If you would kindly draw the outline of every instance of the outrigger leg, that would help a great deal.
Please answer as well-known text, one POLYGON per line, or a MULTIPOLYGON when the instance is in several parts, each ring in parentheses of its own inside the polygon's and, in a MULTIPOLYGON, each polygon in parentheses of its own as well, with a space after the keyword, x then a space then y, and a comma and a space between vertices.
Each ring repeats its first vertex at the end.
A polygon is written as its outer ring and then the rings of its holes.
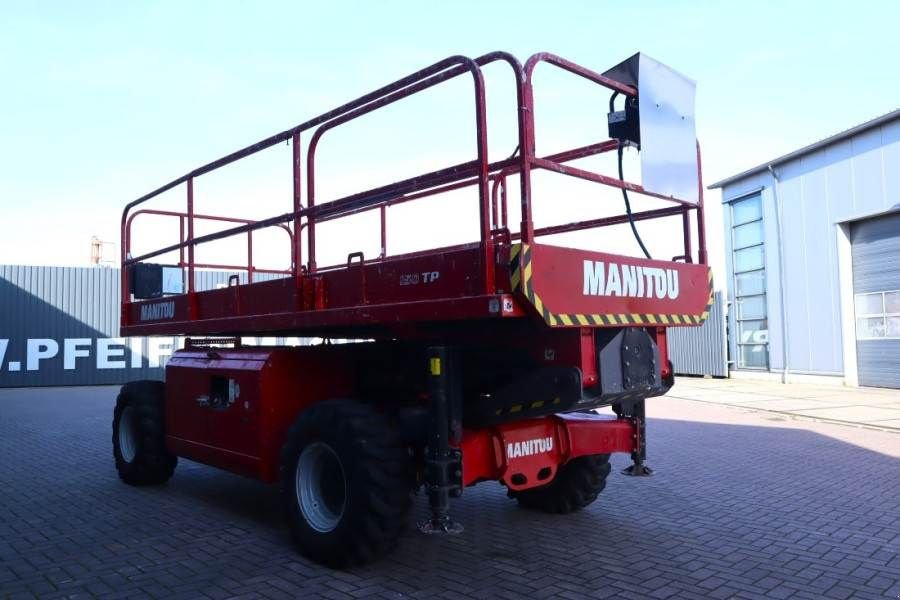
POLYGON ((428 347, 428 390, 430 403, 429 414, 429 430, 425 466, 425 482, 431 514, 430 519, 418 523, 418 530, 423 533, 444 533, 455 534, 463 532, 463 526, 449 517, 449 496, 459 497, 462 492, 461 452, 449 446, 450 425, 450 408, 449 369, 450 365, 448 348, 442 346, 428 347))
POLYGON ((644 464, 646 457, 645 412, 645 401, 641 400, 633 403, 616 411, 620 417, 624 416, 632 420, 635 426, 635 433, 634 448, 631 454, 633 464, 622 471, 623 474, 631 476, 648 476, 652 474, 654 470, 644 464))

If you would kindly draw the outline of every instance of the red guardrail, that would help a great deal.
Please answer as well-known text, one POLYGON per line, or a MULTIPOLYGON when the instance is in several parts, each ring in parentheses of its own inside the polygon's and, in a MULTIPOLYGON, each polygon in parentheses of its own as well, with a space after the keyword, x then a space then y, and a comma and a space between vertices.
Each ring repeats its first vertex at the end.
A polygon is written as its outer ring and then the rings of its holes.
POLYGON ((316 224, 376 209, 380 210, 381 252, 378 260, 387 257, 386 209, 392 205, 471 186, 478 186, 483 293, 494 292, 494 239, 520 239, 529 243, 536 237, 628 222, 626 214, 535 229, 531 211, 531 169, 542 169, 672 202, 677 206, 633 213, 632 219, 642 220, 682 214, 685 250, 683 260, 692 260, 689 211, 697 210, 699 262, 706 263, 701 180, 699 204, 658 194, 630 182, 563 164, 573 160, 617 149, 618 142, 610 140, 540 158, 535 156, 533 77, 535 67, 543 61, 625 96, 636 96, 637 90, 553 54, 541 53, 531 56, 523 67, 511 54, 497 51, 474 59, 461 56, 449 57, 312 119, 203 166, 127 204, 122 216, 122 304, 128 303, 128 266, 177 250, 180 254, 180 266, 187 267, 188 293, 194 294, 194 268, 238 268, 252 272, 281 272, 256 268, 253 264, 252 231, 275 226, 282 227, 291 237, 291 272, 300 287, 300 279, 316 273, 316 224), (476 156, 473 160, 316 205, 315 152, 319 141, 326 131, 466 73, 472 76, 476 121, 476 156), (194 213, 193 179, 285 141, 292 143, 293 210, 261 221, 194 213), (519 152, 507 159, 489 164, 483 66, 499 61, 509 64, 515 76, 519 152), (156 214, 180 217, 181 233, 180 242, 136 257, 131 256, 131 223, 138 214, 156 214), (196 245, 245 233, 248 237, 248 265, 239 267, 195 263, 194 252, 196 245), (143 210, 131 213, 134 208, 182 184, 186 184, 186 212, 143 210), (507 220, 507 176, 519 173, 522 222, 518 233, 510 233, 507 220), (194 236, 195 219, 239 223, 237 227, 201 236, 194 236), (314 129, 306 156, 306 206, 303 201, 301 133, 314 129), (303 265, 301 230, 307 227, 307 265, 303 265))

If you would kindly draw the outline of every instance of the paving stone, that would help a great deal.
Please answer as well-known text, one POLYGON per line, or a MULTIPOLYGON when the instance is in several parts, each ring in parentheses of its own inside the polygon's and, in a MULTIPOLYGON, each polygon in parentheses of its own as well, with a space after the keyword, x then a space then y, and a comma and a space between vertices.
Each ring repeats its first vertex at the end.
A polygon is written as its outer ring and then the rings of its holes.
MULTIPOLYGON (((277 600, 283 598, 484 598, 602 598, 645 599, 758 598, 891 598, 900 594, 900 460, 888 450, 900 441, 900 434, 801 421, 787 426, 766 421, 766 414, 677 399, 656 399, 648 404, 648 463, 657 470, 652 478, 626 478, 617 473, 627 465, 627 456, 615 456, 608 486, 598 501, 582 512, 562 517, 519 510, 497 483, 471 487, 452 506, 453 515, 467 527, 462 535, 449 538, 420 536, 410 526, 395 553, 374 564, 344 572, 331 571, 303 559, 290 540, 276 488, 183 460, 168 485, 135 489, 119 482, 112 464, 109 429, 115 388, 44 389, 39 394, 0 389, 0 598, 185 598, 277 600)), ((410 524, 426 515, 425 499, 417 495, 410 524)))

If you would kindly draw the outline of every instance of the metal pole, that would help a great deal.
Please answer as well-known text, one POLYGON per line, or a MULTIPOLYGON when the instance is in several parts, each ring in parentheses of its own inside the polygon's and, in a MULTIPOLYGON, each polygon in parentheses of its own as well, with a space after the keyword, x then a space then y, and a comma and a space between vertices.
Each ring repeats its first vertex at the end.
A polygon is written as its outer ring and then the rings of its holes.
POLYGON ((622 471, 624 475, 635 476, 648 476, 652 474, 653 470, 645 465, 646 453, 645 401, 641 400, 633 404, 628 411, 628 416, 634 425, 635 429, 633 450, 631 454, 633 464, 622 471))
POLYGON ((194 273, 194 209, 193 186, 193 179, 192 177, 187 180, 187 188, 188 238, 189 243, 188 250, 188 293, 193 294, 195 290, 194 273))
POLYGON ((381 249, 380 256, 382 259, 386 257, 387 238, 386 227, 386 206, 382 205, 380 208, 380 217, 381 239, 381 249))
POLYGON ((449 515, 449 499, 451 491, 461 490, 460 486, 451 482, 461 480, 460 464, 458 457, 454 455, 449 445, 450 426, 449 361, 449 350, 443 346, 435 346, 427 348, 428 372, 427 385, 430 403, 428 441, 426 455, 426 473, 425 482, 431 513, 431 518, 418 524, 419 530, 423 533, 460 533, 463 529, 462 525, 452 520, 449 515), (450 469, 454 470, 452 479, 450 469))
POLYGON ((292 134, 292 168, 293 190, 293 208, 294 214, 293 223, 292 252, 292 271, 295 278, 300 277, 301 273, 302 255, 301 232, 301 219, 299 214, 302 207, 302 183, 301 160, 301 141, 300 132, 292 134))
POLYGON ((708 258, 706 244, 705 219, 705 211, 704 204, 701 153, 699 142, 697 143, 698 190, 697 220, 698 252, 698 262, 701 264, 708 264, 708 258))
POLYGON ((247 232, 248 236, 247 241, 247 250, 248 270, 247 283, 252 285, 253 281, 253 251, 252 234, 252 230, 247 232))

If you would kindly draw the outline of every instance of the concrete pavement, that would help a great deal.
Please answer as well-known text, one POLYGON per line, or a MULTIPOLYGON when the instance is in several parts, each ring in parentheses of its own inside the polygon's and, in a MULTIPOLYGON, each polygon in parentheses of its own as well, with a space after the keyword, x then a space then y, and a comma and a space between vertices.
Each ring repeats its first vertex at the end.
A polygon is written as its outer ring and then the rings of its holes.
POLYGON ((856 388, 839 386, 792 383, 788 384, 742 379, 721 379, 678 377, 675 386, 667 396, 693 401, 732 406, 738 408, 779 414, 786 418, 809 419, 889 430, 900 431, 900 390, 877 388, 856 388))

